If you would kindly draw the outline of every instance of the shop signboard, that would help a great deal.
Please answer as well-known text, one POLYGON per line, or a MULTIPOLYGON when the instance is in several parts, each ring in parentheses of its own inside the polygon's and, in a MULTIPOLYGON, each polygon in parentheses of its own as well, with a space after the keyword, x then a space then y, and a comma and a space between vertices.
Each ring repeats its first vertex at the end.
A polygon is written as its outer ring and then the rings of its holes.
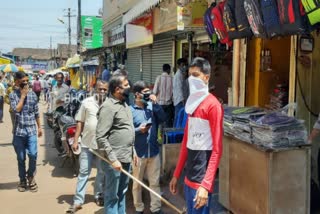
POLYGON ((177 16, 177 6, 176 2, 172 1, 162 1, 159 8, 159 18, 157 19, 158 23, 154 26, 158 28, 156 29, 157 33, 164 32, 171 30, 173 30, 176 28, 177 16))
POLYGON ((47 70, 48 66, 48 64, 32 64, 32 69, 30 69, 34 71, 47 70))
POLYGON ((203 20, 203 16, 208 7, 208 2, 205 0, 198 0, 190 3, 185 6, 177 6, 177 30, 184 30, 186 26, 187 27, 202 27, 204 24, 203 20))
POLYGON ((121 25, 119 25, 114 28, 113 28, 109 31, 108 32, 108 42, 107 46, 113 46, 117 45, 122 44, 125 42, 125 34, 124 27, 121 25))
POLYGON ((25 70, 32 70, 32 65, 28 64, 22 64, 21 67, 25 70))
POLYGON ((101 17, 91 16, 81 16, 81 21, 82 41, 82 46, 87 49, 89 49, 98 48, 103 46, 103 34, 102 29, 103 25, 103 21, 101 17))
POLYGON ((153 42, 153 33, 152 14, 153 13, 149 12, 139 17, 132 22, 126 25, 126 47, 129 48, 139 47, 145 45, 152 44, 153 42))

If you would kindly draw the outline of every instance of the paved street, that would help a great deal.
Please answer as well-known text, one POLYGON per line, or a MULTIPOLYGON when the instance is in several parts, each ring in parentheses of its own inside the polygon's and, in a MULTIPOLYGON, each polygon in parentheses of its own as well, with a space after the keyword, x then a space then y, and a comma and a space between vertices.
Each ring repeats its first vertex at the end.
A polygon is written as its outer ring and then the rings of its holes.
MULTIPOLYGON (((42 112, 41 122, 44 136, 39 139, 37 170, 37 174, 36 178, 39 188, 38 193, 25 192, 21 193, 17 191, 18 175, 16 156, 12 144, 11 123, 8 111, 8 105, 5 105, 4 114, 5 112, 4 120, 6 121, 0 125, 0 186, 1 214, 16 214, 20 213, 29 214, 34 214, 43 213, 50 214, 65 213, 72 202, 72 198, 75 190, 76 180, 68 163, 63 167, 61 167, 62 162, 57 156, 57 152, 53 144, 53 131, 43 122, 44 117, 42 112)), ((86 203, 81 210, 76 213, 83 214, 103 214, 103 209, 96 206, 93 196, 93 183, 96 172, 94 168, 87 191, 86 203)), ((173 203, 183 206, 183 201, 181 197, 175 199, 168 193, 168 189, 164 187, 165 196, 169 198, 173 203)), ((134 213, 132 203, 132 197, 129 191, 128 198, 128 213, 134 213)), ((163 208, 164 213, 175 213, 167 207, 163 208)), ((43 102, 40 102, 40 108, 43 113, 45 109, 43 102)))

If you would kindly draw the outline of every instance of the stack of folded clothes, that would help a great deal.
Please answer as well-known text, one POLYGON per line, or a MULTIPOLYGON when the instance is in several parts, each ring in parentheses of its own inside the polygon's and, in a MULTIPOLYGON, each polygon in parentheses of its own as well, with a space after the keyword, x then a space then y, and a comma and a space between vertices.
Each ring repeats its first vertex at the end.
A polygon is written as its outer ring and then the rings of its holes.
POLYGON ((237 138, 243 141, 245 141, 251 143, 251 132, 250 121, 259 117, 260 117, 266 113, 263 109, 255 107, 225 107, 224 110, 224 129, 225 133, 232 135, 237 138))
POLYGON ((250 125, 252 129, 252 139, 253 143, 260 145, 267 148, 285 148, 303 145, 307 143, 307 132, 305 127, 303 121, 297 119, 293 117, 288 116, 279 112, 273 112, 265 115, 259 118, 251 119, 250 125))

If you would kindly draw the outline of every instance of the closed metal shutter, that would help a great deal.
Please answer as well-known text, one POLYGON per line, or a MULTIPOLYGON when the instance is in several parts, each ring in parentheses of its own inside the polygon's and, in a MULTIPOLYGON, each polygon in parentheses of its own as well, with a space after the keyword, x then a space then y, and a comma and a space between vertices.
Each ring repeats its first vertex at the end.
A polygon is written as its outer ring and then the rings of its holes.
POLYGON ((152 68, 151 79, 153 84, 154 84, 156 77, 162 73, 162 68, 163 64, 169 64, 172 68, 172 42, 171 38, 166 39, 158 40, 154 41, 152 49, 152 68))
POLYGON ((141 48, 132 48, 134 49, 129 49, 127 55, 126 68, 129 74, 128 75, 129 80, 134 84, 137 81, 141 79, 141 48))
POLYGON ((142 80, 149 84, 152 84, 151 72, 152 68, 152 51, 150 46, 146 46, 142 48, 142 80))

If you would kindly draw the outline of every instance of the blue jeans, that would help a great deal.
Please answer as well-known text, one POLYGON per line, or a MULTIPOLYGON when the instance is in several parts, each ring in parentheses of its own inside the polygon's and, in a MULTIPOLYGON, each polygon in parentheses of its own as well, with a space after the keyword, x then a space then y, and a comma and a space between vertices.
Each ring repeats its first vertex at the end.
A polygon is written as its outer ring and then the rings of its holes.
POLYGON ((183 102, 178 103, 175 107, 174 105, 175 110, 174 121, 174 125, 175 125, 178 118, 178 114, 180 110, 184 107, 183 102))
POLYGON ((81 148, 81 152, 79 156, 79 160, 80 166, 77 184, 76 188, 76 192, 73 200, 75 205, 82 205, 84 202, 86 190, 87 183, 92 169, 93 161, 96 158, 97 172, 97 173, 94 185, 94 196, 96 199, 103 193, 104 175, 101 169, 101 163, 100 159, 95 157, 94 158, 94 154, 90 152, 88 148, 81 148))
POLYGON ((13 145, 17 156, 19 175, 20 181, 26 181, 26 177, 34 177, 36 173, 37 150, 37 137, 38 136, 35 135, 31 136, 23 136, 25 137, 18 136, 14 136, 13 141, 13 145), (26 166, 25 162, 27 153, 29 160, 29 167, 27 173, 26 170, 26 166))
POLYGON ((3 121, 3 115, 4 101, 4 97, 2 96, 0 96, 0 122, 3 121))
MULTIPOLYGON (((105 180, 104 203, 104 213, 107 214, 125 214, 126 212, 126 193, 128 188, 129 178, 124 174, 119 171, 114 170, 111 165, 105 162, 102 162, 102 168, 104 172, 105 176, 105 180)), ((124 170, 129 171, 132 164, 128 163, 121 163, 124 170)))
POLYGON ((196 209, 194 208, 195 204, 194 198, 195 198, 197 190, 187 186, 188 185, 184 185, 184 190, 185 198, 187 206, 187 214, 209 214, 210 212, 210 208, 211 194, 209 194, 208 203, 208 204, 203 207, 199 209, 196 209))

